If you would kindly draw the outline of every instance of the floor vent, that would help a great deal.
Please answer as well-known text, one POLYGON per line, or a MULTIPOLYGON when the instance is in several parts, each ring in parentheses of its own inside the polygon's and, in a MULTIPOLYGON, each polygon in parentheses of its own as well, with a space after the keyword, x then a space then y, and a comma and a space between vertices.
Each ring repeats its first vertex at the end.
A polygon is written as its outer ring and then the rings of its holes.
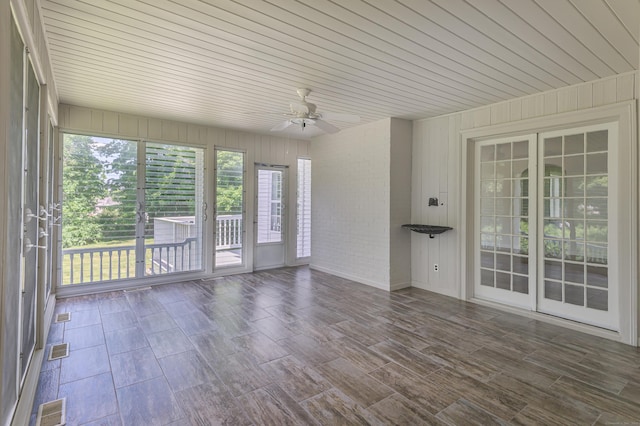
POLYGON ((69 344, 67 343, 63 343, 61 344, 53 345, 51 348, 48 360, 50 361, 55 360, 69 356, 69 344))
POLYGON ((44 403, 39 406, 36 422, 36 426, 61 426, 66 424, 66 398, 60 399, 44 403))
POLYGON ((142 291, 151 290, 151 287, 149 286, 145 287, 142 287, 138 288, 128 289, 124 290, 125 293, 129 293, 142 291))
POLYGON ((56 318, 55 322, 57 323, 70 321, 71 319, 71 313, 69 312, 64 312, 66 313, 61 313, 56 316, 56 318))

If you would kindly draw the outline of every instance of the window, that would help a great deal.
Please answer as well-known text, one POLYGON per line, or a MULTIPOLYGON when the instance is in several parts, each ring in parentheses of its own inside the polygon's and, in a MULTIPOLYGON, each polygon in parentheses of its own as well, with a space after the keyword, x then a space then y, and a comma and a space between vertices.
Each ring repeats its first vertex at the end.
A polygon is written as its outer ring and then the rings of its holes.
POLYGON ((65 134, 63 140, 62 263, 62 285, 88 283, 198 270, 202 269, 203 150, 199 148, 79 135, 65 134))
POLYGON ((243 264, 244 210, 244 152, 216 149, 216 236, 215 267, 237 266, 243 264))
POLYGON ((297 213, 297 259, 311 256, 311 159, 298 158, 297 213))

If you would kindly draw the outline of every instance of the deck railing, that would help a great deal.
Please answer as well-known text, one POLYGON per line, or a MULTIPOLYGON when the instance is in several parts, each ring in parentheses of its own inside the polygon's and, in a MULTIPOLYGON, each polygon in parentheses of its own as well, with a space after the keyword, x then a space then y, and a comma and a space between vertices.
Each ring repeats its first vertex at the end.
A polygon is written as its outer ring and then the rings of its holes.
POLYGON ((216 222, 216 250, 238 248, 242 246, 242 215, 218 215, 216 222))
MULTIPOLYGON (((136 277, 136 246, 125 246, 67 249, 63 250, 63 285, 131 278, 136 277)), ((178 242, 164 242, 145 245, 145 275, 156 275, 182 271, 196 270, 201 268, 200 254, 198 250, 197 238, 191 237, 178 242)), ((219 215, 216 222, 216 250, 228 250, 242 247, 242 215, 219 215)))
MULTIPOLYGON (((63 250, 63 263, 68 269, 68 278, 66 273, 62 284, 72 284, 119 279, 132 278, 136 276, 136 261, 135 256, 136 246, 127 246, 69 249, 63 250)), ((144 248, 145 252, 145 275, 155 275, 196 269, 200 267, 196 249, 197 238, 188 238, 181 242, 171 243, 146 244, 144 248)))

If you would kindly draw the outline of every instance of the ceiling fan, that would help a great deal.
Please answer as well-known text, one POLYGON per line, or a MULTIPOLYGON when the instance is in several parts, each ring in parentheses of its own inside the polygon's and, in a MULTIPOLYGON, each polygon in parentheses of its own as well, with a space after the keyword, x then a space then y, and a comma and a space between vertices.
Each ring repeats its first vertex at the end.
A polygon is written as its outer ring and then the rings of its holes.
POLYGON ((307 101, 306 98, 312 90, 305 88, 296 89, 301 100, 290 103, 290 113, 283 114, 289 118, 272 128, 271 131, 281 131, 291 126, 298 126, 302 131, 309 126, 315 126, 327 133, 337 133, 340 129, 327 121, 326 120, 342 121, 343 122, 356 123, 360 121, 360 117, 358 115, 324 112, 322 113, 316 112, 316 105, 307 101))

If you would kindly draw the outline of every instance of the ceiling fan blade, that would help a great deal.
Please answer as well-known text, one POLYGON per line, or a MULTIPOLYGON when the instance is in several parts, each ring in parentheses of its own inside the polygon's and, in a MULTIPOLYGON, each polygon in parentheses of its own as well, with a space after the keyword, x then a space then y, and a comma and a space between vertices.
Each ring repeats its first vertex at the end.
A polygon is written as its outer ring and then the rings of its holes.
POLYGON ((291 121, 292 120, 286 120, 281 123, 275 126, 270 130, 272 131, 281 131, 293 124, 291 121))
POLYGON ((316 126, 322 130, 327 133, 335 133, 340 131, 341 130, 337 127, 325 121, 320 119, 316 119, 315 122, 315 126, 316 126))
POLYGON ((352 123, 356 123, 360 122, 360 116, 352 114, 345 114, 328 112, 324 112, 321 114, 321 118, 326 120, 337 121, 352 123))

